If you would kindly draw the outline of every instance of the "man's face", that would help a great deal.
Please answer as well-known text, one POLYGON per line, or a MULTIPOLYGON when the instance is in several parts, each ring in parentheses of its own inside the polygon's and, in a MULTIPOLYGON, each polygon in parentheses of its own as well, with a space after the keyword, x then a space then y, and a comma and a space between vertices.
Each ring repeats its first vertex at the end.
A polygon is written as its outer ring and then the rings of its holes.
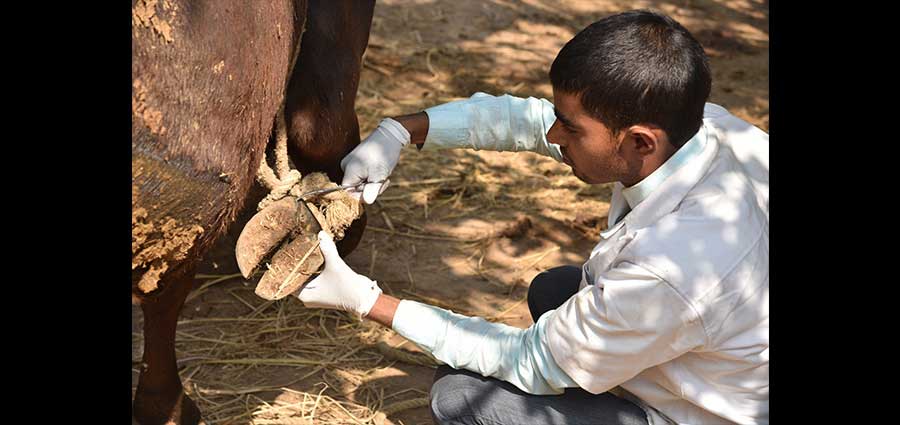
POLYGON ((548 141, 559 145, 563 154, 564 162, 572 168, 574 174, 581 180, 590 184, 596 184, 620 181, 632 174, 629 170, 628 162, 623 154, 621 147, 622 134, 615 138, 606 126, 588 115, 581 105, 580 96, 558 91, 554 87, 554 103, 557 119, 547 134, 548 141))

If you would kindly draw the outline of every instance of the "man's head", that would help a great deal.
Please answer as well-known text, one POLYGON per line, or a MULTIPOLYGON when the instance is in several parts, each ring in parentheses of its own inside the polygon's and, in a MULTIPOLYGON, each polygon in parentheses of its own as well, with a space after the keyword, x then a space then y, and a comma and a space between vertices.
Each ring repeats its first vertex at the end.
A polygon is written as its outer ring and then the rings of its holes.
POLYGON ((550 74, 558 120, 548 133, 548 139, 562 147, 565 159, 579 178, 589 183, 621 182, 627 185, 633 185, 651 173, 697 132, 702 123, 704 105, 710 93, 711 79, 707 58, 702 47, 684 27, 669 17, 648 11, 631 11, 607 17, 588 26, 565 45, 552 64, 550 74))

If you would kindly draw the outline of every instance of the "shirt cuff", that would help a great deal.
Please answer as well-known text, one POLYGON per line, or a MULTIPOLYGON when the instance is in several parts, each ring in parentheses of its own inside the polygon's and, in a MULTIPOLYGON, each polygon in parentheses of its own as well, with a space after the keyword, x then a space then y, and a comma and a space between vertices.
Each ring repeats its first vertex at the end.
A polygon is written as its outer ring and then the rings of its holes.
POLYGON ((443 309, 434 308, 414 301, 406 300, 401 300, 395 313, 392 324, 392 329, 408 340, 418 345, 430 353, 436 348, 438 334, 447 326, 448 319, 443 309))
POLYGON ((425 109, 425 112, 428 116, 429 122, 429 126, 425 141, 421 149, 426 150, 433 150, 459 148, 467 145, 468 137, 468 125, 466 113, 464 109, 464 103, 468 99, 446 103, 425 109))

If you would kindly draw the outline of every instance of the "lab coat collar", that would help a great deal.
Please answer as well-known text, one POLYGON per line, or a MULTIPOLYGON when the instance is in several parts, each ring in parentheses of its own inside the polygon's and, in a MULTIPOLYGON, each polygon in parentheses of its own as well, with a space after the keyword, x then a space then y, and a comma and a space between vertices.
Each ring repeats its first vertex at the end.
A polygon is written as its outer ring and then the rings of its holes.
POLYGON ((634 230, 648 226, 673 211, 689 192, 709 170, 719 148, 718 136, 716 130, 704 120, 704 128, 707 139, 704 147, 697 155, 661 182, 658 187, 634 208, 616 222, 612 220, 625 212, 629 207, 622 193, 624 186, 618 182, 614 183, 608 219, 609 227, 599 235, 605 239, 613 235, 624 226, 634 230))

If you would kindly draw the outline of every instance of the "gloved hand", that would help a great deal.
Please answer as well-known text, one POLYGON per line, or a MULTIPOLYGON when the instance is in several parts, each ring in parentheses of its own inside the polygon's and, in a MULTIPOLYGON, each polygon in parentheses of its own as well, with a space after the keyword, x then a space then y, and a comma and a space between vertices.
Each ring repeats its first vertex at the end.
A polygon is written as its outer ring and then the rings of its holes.
MULTIPOLYGON (((342 185, 357 185, 368 182, 378 182, 385 181, 396 166, 399 159, 401 149, 410 143, 411 137, 409 132, 398 121, 386 117, 372 133, 343 159, 340 164, 344 172, 342 185)), ((387 182, 382 183, 367 183, 362 190, 362 200, 371 205, 387 186, 387 182)), ((359 199, 361 193, 357 191, 350 191, 351 196, 359 199)))
POLYGON ((298 291, 294 293, 307 307, 337 309, 350 312, 354 312, 362 316, 367 315, 382 292, 376 282, 354 272, 342 259, 338 253, 331 235, 324 231, 318 232, 319 246, 324 256, 325 266, 320 275, 308 283, 298 291))

